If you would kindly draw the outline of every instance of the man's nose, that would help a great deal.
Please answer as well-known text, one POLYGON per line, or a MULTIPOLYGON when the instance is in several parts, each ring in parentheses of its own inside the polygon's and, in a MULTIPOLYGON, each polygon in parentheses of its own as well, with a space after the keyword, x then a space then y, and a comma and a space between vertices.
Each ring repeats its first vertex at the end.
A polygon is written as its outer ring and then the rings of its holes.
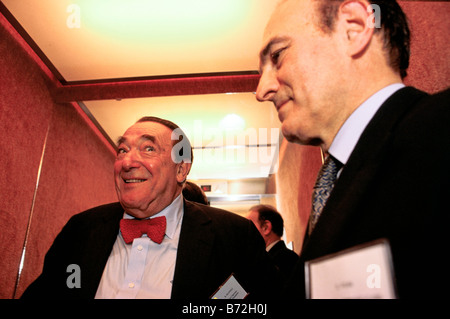
POLYGON ((122 156, 122 167, 126 170, 130 170, 130 169, 139 167, 140 163, 139 156, 135 150, 131 150, 122 156))
POLYGON ((268 70, 262 72, 257 88, 256 93, 256 97, 258 101, 263 102, 267 101, 271 101, 274 96, 278 90, 279 86, 279 84, 275 75, 275 71, 268 70))

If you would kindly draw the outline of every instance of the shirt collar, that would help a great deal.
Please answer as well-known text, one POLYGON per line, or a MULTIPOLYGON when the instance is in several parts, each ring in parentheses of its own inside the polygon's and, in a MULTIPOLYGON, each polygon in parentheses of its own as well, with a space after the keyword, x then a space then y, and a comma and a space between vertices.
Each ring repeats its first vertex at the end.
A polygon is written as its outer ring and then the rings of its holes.
MULTIPOLYGON (((151 218, 166 216, 166 230, 165 235, 172 239, 174 236, 178 225, 181 220, 184 210, 184 205, 183 201, 181 193, 171 204, 158 213, 149 218, 151 218)), ((124 217, 122 218, 129 219, 133 219, 134 217, 124 212, 124 217)))
POLYGON ((381 105, 395 92, 405 86, 403 83, 394 83, 380 90, 371 96, 356 109, 344 123, 338 132, 329 149, 329 153, 332 155, 344 165, 346 164, 362 133, 381 105))
POLYGON ((274 247, 272 246, 275 246, 280 240, 281 242, 281 239, 277 239, 279 240, 276 240, 270 244, 266 247, 266 251, 269 252, 270 249, 274 247))

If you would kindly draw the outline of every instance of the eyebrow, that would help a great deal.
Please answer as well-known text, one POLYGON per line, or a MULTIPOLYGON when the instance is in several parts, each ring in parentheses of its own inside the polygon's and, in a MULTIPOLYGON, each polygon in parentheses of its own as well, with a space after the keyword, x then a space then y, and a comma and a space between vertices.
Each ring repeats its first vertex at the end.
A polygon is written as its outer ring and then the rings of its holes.
POLYGON ((273 46, 279 43, 289 40, 288 37, 282 36, 278 37, 276 37, 270 40, 268 44, 260 51, 260 55, 259 56, 260 62, 259 73, 262 74, 262 66, 266 64, 267 62, 267 57, 272 47, 273 46))
POLYGON ((288 40, 288 38, 283 36, 279 37, 276 37, 269 41, 269 42, 260 52, 260 59, 263 59, 263 57, 267 56, 272 46, 281 42, 288 40))
MULTIPOLYGON (((140 137, 140 140, 148 140, 154 143, 156 143, 156 137, 151 135, 145 134, 140 137)), ((119 145, 127 141, 127 138, 123 136, 120 136, 117 141, 117 145, 119 145)))
POLYGON ((124 141, 125 143, 126 138, 122 136, 120 136, 117 140, 117 145, 119 145, 123 143, 124 141))

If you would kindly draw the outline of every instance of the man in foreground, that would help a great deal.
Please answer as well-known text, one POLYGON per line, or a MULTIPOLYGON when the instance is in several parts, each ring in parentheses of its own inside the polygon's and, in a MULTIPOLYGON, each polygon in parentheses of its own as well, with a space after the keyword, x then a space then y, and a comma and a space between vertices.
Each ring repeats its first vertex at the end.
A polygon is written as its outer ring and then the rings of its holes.
POLYGON ((326 158, 323 173, 325 180, 318 179, 311 216, 295 277, 288 288, 287 297, 305 297, 304 262, 380 239, 387 239, 391 248, 397 292, 399 298, 442 298, 446 295, 447 279, 444 257, 448 240, 445 236, 447 225, 450 171, 444 168, 450 159, 450 119, 449 90, 432 96, 402 84, 409 62, 409 31, 406 18, 396 1, 374 1, 380 13, 380 21, 376 21, 371 1, 361 0, 334 1, 330 0, 285 0, 277 6, 264 32, 260 61, 261 78, 257 90, 257 98, 261 101, 272 101, 277 109, 284 136, 293 143, 321 146, 326 158), (335 169, 332 178, 329 172, 329 167, 335 169))

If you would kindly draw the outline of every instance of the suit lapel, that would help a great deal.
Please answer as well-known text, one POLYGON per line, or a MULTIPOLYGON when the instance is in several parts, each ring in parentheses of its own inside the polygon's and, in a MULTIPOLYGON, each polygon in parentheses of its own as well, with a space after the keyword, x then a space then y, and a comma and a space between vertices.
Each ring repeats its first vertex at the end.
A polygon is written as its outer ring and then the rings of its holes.
POLYGON ((191 296, 200 296, 204 290, 203 288, 207 283, 207 276, 209 263, 214 241, 214 235, 211 228, 211 220, 206 213, 196 206, 184 200, 184 212, 178 248, 176 264, 173 283, 172 294, 172 299, 182 299, 191 296))
POLYGON ((94 298, 96 292, 102 276, 105 267, 113 246, 117 238, 119 230, 119 224, 120 220, 123 216, 123 209, 119 203, 104 206, 104 213, 101 219, 101 223, 93 223, 95 226, 89 233, 87 249, 84 258, 85 269, 89 269, 89 272, 83 273, 83 277, 86 278, 83 293, 89 298, 94 298))
POLYGON ((409 87, 398 91, 389 98, 380 108, 363 133, 336 183, 332 193, 313 232, 310 237, 306 238, 302 253, 302 259, 308 260, 328 254, 342 248, 336 247, 345 225, 357 212, 362 196, 367 190, 378 171, 392 139, 392 133, 398 123, 417 101, 425 95, 424 93, 409 87))

